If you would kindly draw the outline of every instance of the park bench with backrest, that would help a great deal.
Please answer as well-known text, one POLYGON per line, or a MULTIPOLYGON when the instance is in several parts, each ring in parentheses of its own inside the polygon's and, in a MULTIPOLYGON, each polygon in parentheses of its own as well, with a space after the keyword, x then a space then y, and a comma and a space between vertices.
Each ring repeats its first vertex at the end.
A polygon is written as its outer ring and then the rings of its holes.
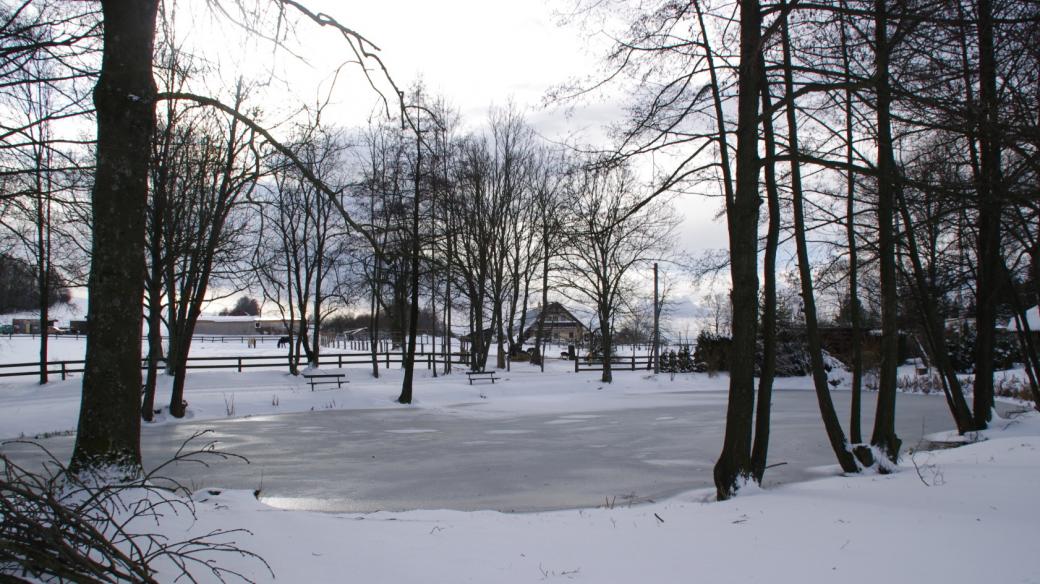
POLYGON ((315 372, 304 372, 303 376, 309 383, 312 391, 314 391, 316 385, 332 384, 336 384, 337 388, 341 388, 343 383, 349 383, 349 380, 345 380, 345 373, 315 372))
POLYGON ((468 377, 469 383, 471 386, 474 380, 490 380, 494 385, 494 382, 501 378, 495 377, 495 371, 467 371, 466 373, 468 377))

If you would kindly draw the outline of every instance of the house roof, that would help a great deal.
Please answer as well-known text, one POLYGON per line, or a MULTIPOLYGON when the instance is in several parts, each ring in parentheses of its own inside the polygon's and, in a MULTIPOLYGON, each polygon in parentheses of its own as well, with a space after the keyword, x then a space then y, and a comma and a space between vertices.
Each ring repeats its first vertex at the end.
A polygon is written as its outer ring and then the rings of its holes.
MULTIPOLYGON (((559 318, 546 322, 551 322, 558 326, 570 326, 574 325, 586 328, 582 320, 577 317, 567 308, 558 302, 551 302, 546 306, 549 310, 561 313, 570 320, 564 320, 559 318)), ((526 314, 525 321, 525 325, 529 330, 537 324, 541 311, 541 307, 537 307, 529 310, 526 314)))

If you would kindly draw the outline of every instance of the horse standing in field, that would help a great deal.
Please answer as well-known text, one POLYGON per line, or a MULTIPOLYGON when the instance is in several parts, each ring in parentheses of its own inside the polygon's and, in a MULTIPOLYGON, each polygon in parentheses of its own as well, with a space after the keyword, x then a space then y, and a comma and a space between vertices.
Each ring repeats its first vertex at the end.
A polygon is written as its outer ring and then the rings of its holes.
POLYGON ((288 336, 283 336, 281 337, 280 337, 277 343, 277 348, 281 348, 289 345, 290 341, 290 337, 288 336))

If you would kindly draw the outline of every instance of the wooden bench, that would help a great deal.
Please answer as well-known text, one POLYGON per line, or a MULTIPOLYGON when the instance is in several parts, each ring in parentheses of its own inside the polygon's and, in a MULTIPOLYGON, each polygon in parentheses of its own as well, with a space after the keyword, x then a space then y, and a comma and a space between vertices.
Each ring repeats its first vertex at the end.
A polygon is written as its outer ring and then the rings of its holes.
POLYGON ((499 378, 494 376, 494 371, 466 371, 468 378, 469 383, 471 386, 474 380, 490 380, 493 384, 499 378))
POLYGON ((343 383, 349 383, 349 380, 345 380, 345 373, 304 373, 303 376, 309 383, 312 391, 314 391, 316 385, 329 384, 336 384, 337 388, 341 388, 343 383))

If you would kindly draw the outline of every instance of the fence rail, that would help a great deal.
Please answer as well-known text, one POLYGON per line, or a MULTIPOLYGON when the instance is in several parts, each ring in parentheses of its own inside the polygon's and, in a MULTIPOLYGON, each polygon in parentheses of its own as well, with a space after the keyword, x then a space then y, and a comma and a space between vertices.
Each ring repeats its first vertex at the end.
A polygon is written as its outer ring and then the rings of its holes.
MULTIPOLYGON (((234 369, 240 372, 248 368, 290 366, 289 358, 283 354, 270 356, 222 356, 188 357, 186 369, 234 369)), ((387 368, 394 364, 403 364, 405 357, 403 352, 387 352, 375 354, 349 353, 321 354, 320 363, 329 366, 334 364, 341 368, 345 365, 373 365, 374 362, 387 368)), ((47 361, 46 366, 47 374, 58 376, 64 381, 71 374, 84 372, 85 360, 64 360, 62 361, 47 361)), ((42 368, 39 362, 0 364, 0 377, 39 376, 42 368), (12 369, 24 369, 20 371, 8 371, 12 369)), ((446 364, 443 353, 425 353, 416 351, 414 363, 418 366, 425 364, 427 369, 446 364)), ((456 353, 449 357, 451 364, 469 365, 468 353, 456 353)), ((141 369, 147 369, 147 359, 142 359, 141 369)))
MULTIPOLYGON (((638 356, 633 354, 628 356, 618 355, 610 357, 610 362, 612 366, 612 370, 622 370, 629 369, 633 371, 640 369, 653 370, 653 357, 649 355, 638 356)), ((574 372, 589 371, 603 371, 603 358, 593 358, 579 357, 574 360, 574 372)))

